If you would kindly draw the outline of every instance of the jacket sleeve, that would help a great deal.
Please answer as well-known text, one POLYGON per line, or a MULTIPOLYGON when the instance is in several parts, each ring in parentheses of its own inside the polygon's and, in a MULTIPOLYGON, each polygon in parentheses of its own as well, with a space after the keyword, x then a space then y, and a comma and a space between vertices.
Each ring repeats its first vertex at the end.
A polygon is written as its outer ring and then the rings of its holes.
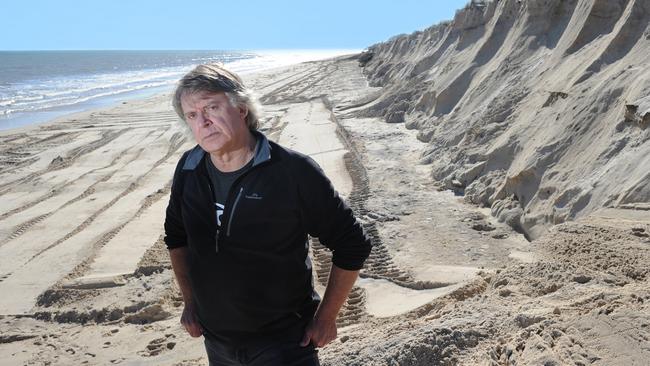
POLYGON ((169 202, 166 211, 166 215, 164 225, 165 234, 164 241, 168 249, 172 249, 185 246, 187 245, 187 241, 185 229, 183 224, 181 207, 183 183, 180 179, 183 179, 182 171, 182 167, 187 156, 187 153, 182 156, 177 165, 173 178, 169 202))
POLYGON ((364 232, 362 227, 355 217, 352 211, 340 197, 318 164, 309 157, 300 160, 298 187, 302 215, 308 234, 319 239, 322 244, 331 250, 333 254, 332 261, 337 267, 347 270, 357 270, 361 269, 371 250, 371 244, 364 232))

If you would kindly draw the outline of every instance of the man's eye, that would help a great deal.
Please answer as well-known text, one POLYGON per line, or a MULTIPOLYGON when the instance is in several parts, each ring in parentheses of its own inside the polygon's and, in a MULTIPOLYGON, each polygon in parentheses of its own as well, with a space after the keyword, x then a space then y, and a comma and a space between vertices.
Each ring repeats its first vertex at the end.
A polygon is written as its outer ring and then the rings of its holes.
POLYGON ((207 106, 207 110, 209 110, 213 111, 218 109, 218 106, 214 104, 213 105, 209 105, 207 106))
POLYGON ((195 119, 196 115, 195 113, 190 113, 186 115, 186 119, 191 120, 195 119))

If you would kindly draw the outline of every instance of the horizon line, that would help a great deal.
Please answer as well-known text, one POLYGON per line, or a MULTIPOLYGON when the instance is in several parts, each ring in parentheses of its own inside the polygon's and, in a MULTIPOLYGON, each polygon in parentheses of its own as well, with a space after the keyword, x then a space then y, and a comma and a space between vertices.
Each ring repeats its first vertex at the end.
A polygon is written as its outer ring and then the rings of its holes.
POLYGON ((275 51, 321 51, 325 50, 330 51, 361 51, 366 49, 369 47, 359 48, 346 48, 324 47, 322 48, 268 48, 234 49, 128 49, 126 48, 122 49, 118 48, 112 49, 113 48, 99 49, 0 49, 0 52, 64 52, 87 51, 191 51, 219 51, 242 52, 252 52, 275 51))

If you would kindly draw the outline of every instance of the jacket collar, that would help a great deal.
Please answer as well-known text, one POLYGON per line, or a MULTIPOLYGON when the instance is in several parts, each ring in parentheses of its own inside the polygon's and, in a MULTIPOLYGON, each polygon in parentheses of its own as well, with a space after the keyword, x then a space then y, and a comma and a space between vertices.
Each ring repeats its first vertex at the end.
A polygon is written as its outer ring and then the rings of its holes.
MULTIPOLYGON (((253 167, 258 165, 271 159, 271 146, 266 136, 258 131, 252 131, 253 135, 256 137, 257 141, 255 149, 255 154, 253 160, 253 167)), ((194 170, 199 164, 206 154, 206 152, 197 144, 189 153, 183 166, 183 170, 194 170)))

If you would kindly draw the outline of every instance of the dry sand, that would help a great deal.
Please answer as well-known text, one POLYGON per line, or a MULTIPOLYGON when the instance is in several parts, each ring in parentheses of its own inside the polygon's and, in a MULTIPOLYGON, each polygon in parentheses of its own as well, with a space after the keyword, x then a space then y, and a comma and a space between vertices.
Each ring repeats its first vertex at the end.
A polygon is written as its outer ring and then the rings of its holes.
POLYGON ((432 176, 445 187, 465 195, 468 201, 491 208, 493 214, 533 239, 541 236, 553 225, 587 216, 604 207, 626 210, 648 210, 650 198, 650 143, 650 4, 649 0, 515 0, 490 1, 474 0, 455 15, 455 19, 409 35, 400 36, 370 47, 365 57, 365 73, 372 85, 384 87, 381 92, 359 104, 357 114, 382 118, 388 122, 402 122, 418 131, 417 138, 428 144, 421 160, 429 164, 432 176))
MULTIPOLYGON (((362 68, 357 57, 306 63, 246 77, 264 104, 262 131, 275 141, 314 156, 355 211, 373 242, 373 251, 339 318, 339 339, 319 351, 323 365, 647 365, 650 358, 650 211, 642 210, 644 189, 637 189, 610 205, 596 205, 556 226, 542 224, 531 243, 511 228, 513 221, 505 219, 506 213, 530 208, 530 216, 541 217, 546 206, 532 202, 530 207, 500 198, 491 202, 485 194, 520 172, 521 161, 535 162, 529 151, 547 151, 534 145, 534 134, 525 134, 523 115, 536 116, 536 106, 517 98, 489 77, 483 66, 499 69, 482 56, 483 64, 471 66, 484 78, 467 84, 502 97, 478 108, 448 87, 445 92, 464 107, 457 110, 437 103, 443 93, 428 94, 428 81, 444 87, 473 55, 484 39, 493 39, 494 18, 509 19, 505 12, 533 11, 534 6, 567 6, 579 15, 604 5, 602 1, 527 1, 518 9, 515 1, 506 0, 496 7, 478 2, 457 15, 455 22, 375 46, 373 59, 362 68), (518 140, 527 149, 482 155, 494 160, 512 154, 512 169, 495 174, 477 168, 464 175, 469 165, 461 148, 495 151, 494 144, 472 139, 468 146, 453 136, 481 129, 434 123, 436 118, 473 121, 508 104, 513 129, 493 142, 518 140), (432 53, 445 42, 446 27, 458 28, 446 47, 452 59, 434 59, 432 53), (419 107, 401 104, 420 99, 419 107), (408 123, 384 123, 402 118, 408 123), (419 74, 431 73, 430 81, 419 74)), ((67 117, 49 124, 0 133, 0 365, 206 365, 202 340, 190 338, 179 325, 182 303, 162 240, 162 223, 174 165, 182 152, 193 146, 178 125, 167 94, 67 117)), ((317 287, 322 291, 330 265, 330 253, 312 238, 317 287)), ((627 165, 609 178, 627 179, 621 189, 633 189, 648 167, 627 165)), ((645 134, 642 100, 623 129, 628 136, 645 134)), ((576 20, 559 11, 564 27, 596 47, 607 40, 570 27, 576 20)), ((564 184, 573 183, 570 155, 556 155, 564 184)), ((618 2, 625 20, 649 2, 632 0, 618 2)), ((647 143, 619 149, 628 158, 644 153, 647 143)), ((519 32, 529 22, 502 23, 519 32)), ((586 50, 582 65, 598 50, 586 50)), ((507 37, 499 42, 514 45, 518 43, 507 37)), ((506 189, 530 189, 522 183, 506 189)), ((606 188, 616 185, 603 175, 606 188)), ((611 167, 622 158, 613 153, 611 167)), ((573 100, 559 96, 561 104, 573 100)))

